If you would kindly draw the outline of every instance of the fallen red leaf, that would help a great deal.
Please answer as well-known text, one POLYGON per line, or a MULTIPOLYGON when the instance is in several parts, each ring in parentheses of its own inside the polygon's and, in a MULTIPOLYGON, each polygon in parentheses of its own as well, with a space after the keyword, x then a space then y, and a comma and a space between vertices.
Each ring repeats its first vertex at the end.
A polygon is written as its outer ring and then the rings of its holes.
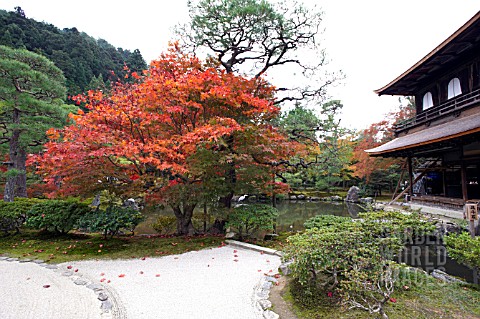
POLYGON ((49 285, 43 285, 43 288, 49 288, 51 286, 49 285))
POLYGON ((125 274, 120 274, 118 277, 122 278, 125 277, 125 274))
POLYGON ((66 269, 72 269, 72 266, 70 265, 66 267, 68 268, 66 269))

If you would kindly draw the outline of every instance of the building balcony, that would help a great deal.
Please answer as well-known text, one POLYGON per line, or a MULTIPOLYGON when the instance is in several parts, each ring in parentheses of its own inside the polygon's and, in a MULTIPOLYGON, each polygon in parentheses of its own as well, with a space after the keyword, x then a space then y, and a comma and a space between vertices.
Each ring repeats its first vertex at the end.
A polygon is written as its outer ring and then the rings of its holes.
POLYGON ((426 110, 421 112, 414 117, 399 123, 393 126, 394 133, 397 135, 412 128, 425 124, 428 125, 432 122, 446 116, 454 114, 459 114, 461 111, 476 105, 480 105, 480 88, 466 94, 462 94, 443 103, 437 106, 432 107, 426 110))

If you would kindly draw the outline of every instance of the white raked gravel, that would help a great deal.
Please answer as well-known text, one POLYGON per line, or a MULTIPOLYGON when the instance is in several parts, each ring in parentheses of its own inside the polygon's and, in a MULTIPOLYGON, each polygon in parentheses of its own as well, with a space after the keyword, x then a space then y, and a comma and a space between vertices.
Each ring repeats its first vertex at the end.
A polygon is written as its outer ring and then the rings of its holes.
POLYGON ((25 263, 0 261, 0 319, 7 319, 93 319, 102 318, 100 309, 101 303, 97 298, 93 291, 83 286, 76 286, 69 277, 62 276, 60 272, 45 268, 33 263, 25 263), (44 289, 45 284, 50 286, 44 289))
POLYGON ((264 317, 255 304, 255 289, 265 273, 274 275, 280 264, 280 257, 264 254, 257 251, 247 250, 230 246, 226 246, 178 255, 155 258, 136 258, 128 260, 95 260, 68 263, 95 283, 105 278, 103 283, 111 293, 115 294, 116 303, 120 305, 120 314, 114 313, 114 317, 137 319, 163 318, 176 319, 214 319, 218 318, 241 319, 259 319, 264 317))

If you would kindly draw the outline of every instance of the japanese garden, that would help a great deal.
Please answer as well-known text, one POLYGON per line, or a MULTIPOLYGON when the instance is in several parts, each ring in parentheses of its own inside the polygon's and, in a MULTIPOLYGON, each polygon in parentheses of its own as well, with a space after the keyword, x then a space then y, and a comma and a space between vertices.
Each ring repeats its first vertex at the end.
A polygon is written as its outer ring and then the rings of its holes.
MULTIPOLYGON (((97 284, 103 312, 115 318, 151 318, 136 307, 150 307, 125 299, 125 309, 114 304, 123 298, 121 281, 134 275, 127 272, 91 279, 99 270, 88 263, 131 260, 174 264, 192 252, 228 248, 230 264, 241 265, 243 254, 253 251, 265 266, 254 273, 269 286, 254 294, 260 295, 258 318, 480 318, 480 290, 478 284, 480 245, 477 206, 480 202, 480 142, 480 13, 472 12, 473 17, 423 59, 375 93, 399 96, 398 105, 381 120, 361 130, 342 126, 342 101, 329 98, 329 89, 343 82, 348 75, 328 69, 328 48, 322 45, 325 11, 294 1, 276 2, 264 0, 199 0, 188 2, 189 20, 177 25, 167 49, 147 64, 140 50, 116 48, 106 40, 94 38, 74 27, 65 29, 29 18, 20 6, 11 11, 0 10, 0 147, 1 153, 0 180, 4 199, 0 203, 0 264, 20 266, 22 262, 60 269, 78 285, 97 284)), ((164 273, 151 271, 151 279, 163 279, 164 273)), ((53 283, 44 283, 43 291, 53 290, 53 283)), ((146 267, 134 274, 149 275, 146 267)), ((212 254, 207 268, 215 267, 212 254)), ((189 268, 201 268, 191 261, 189 268)), ((174 318, 195 318, 181 314, 174 318)))

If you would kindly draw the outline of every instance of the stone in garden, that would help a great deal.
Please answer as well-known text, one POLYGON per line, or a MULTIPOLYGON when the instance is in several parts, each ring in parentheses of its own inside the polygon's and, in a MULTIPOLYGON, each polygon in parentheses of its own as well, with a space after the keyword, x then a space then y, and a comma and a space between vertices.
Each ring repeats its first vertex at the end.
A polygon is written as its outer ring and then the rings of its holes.
POLYGON ((269 297, 269 295, 270 291, 268 290, 263 289, 257 292, 257 296, 261 299, 268 299, 269 297))
POLYGON ((359 200, 363 203, 369 204, 373 203, 373 198, 371 197, 365 197, 367 198, 362 198, 359 200))
POLYGON ((332 201, 339 202, 339 201, 343 201, 342 197, 341 197, 337 195, 333 196, 329 199, 332 201))
POLYGON ((19 263, 23 263, 30 262, 33 260, 27 258, 23 258, 19 260, 19 263))
POLYGON ((434 269, 431 274, 431 276, 435 278, 443 281, 448 283, 452 283, 454 282, 456 283, 467 284, 466 282, 456 278, 438 269, 434 269))
POLYGON ((51 269, 58 269, 58 266, 54 265, 48 265, 44 268, 51 269))
POLYGON ((100 292, 97 297, 98 300, 103 301, 107 300, 108 299, 108 295, 106 293, 102 292, 100 292))
POLYGON ((275 278, 270 276, 267 276, 265 279, 269 282, 273 283, 277 283, 279 281, 275 278))
POLYGON ((99 284, 92 283, 92 284, 87 285, 86 287, 95 291, 102 290, 103 290, 103 286, 102 286, 99 284))
POLYGON ((264 312, 263 317, 266 319, 279 319, 279 315, 274 312, 270 310, 268 310, 264 312))
POLYGON ((101 308, 101 310, 106 311, 108 311, 112 309, 113 305, 109 299, 105 299, 107 300, 102 301, 101 308))
POLYGON ((89 282, 87 280, 80 278, 76 280, 73 282, 77 285, 85 285, 89 282))
POLYGON ((348 191, 345 201, 350 202, 359 202, 359 195, 360 189, 356 186, 352 186, 348 191))
POLYGON ((270 289, 272 287, 272 283, 268 281, 266 282, 264 282, 262 286, 262 289, 267 290, 265 289, 270 289))
POLYGON ((291 261, 287 261, 289 262, 286 262, 280 265, 279 268, 280 272, 284 275, 288 275, 292 272, 291 271, 289 267, 293 262, 291 261))
POLYGON ((262 310, 266 310, 272 307, 272 303, 268 300, 264 299, 258 301, 259 304, 262 309, 262 310))

